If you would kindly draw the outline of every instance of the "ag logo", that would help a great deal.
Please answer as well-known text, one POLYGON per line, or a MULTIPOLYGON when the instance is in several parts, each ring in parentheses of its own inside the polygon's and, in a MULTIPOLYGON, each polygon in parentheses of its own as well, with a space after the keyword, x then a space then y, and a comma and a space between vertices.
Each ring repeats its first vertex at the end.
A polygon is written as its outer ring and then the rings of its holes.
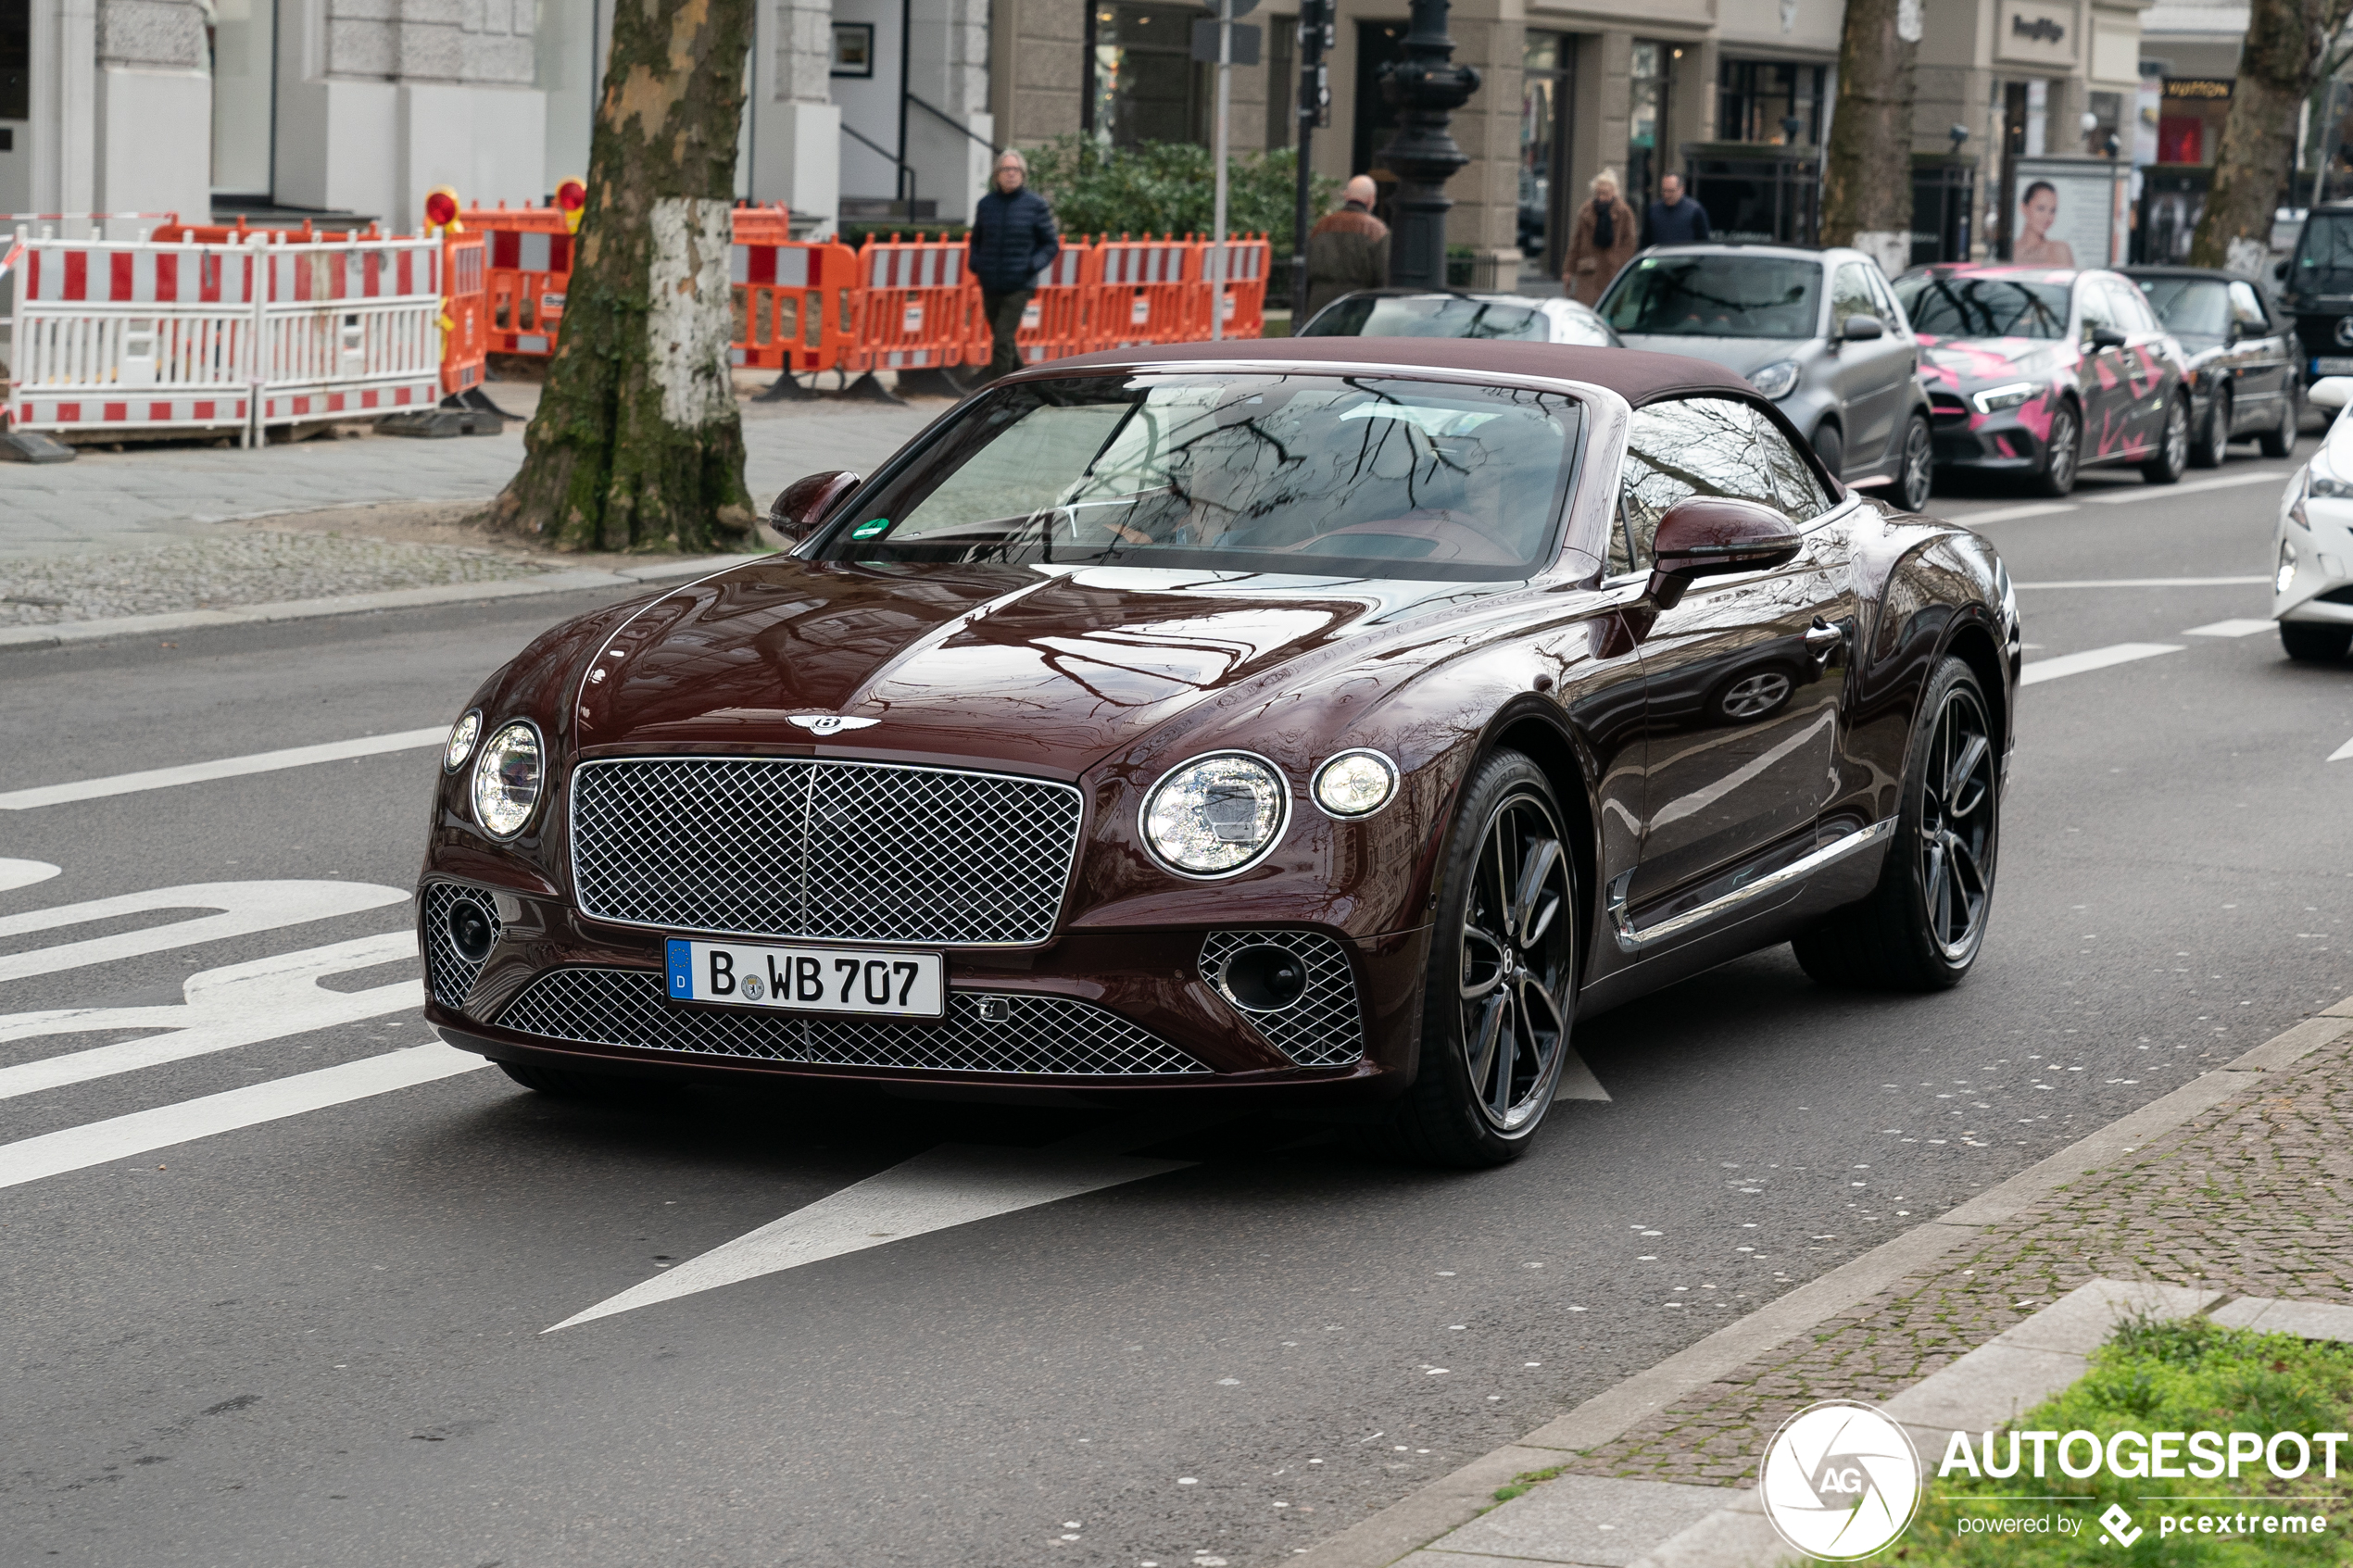
POLYGON ((819 736, 827 736, 848 730, 855 730, 876 725, 880 721, 871 718, 846 717, 827 714, 824 715, 790 715, 787 721, 810 731, 819 736))
POLYGON ((1785 1542, 1808 1557, 1850 1562, 1870 1555, 1896 1538, 1907 1527, 1921 1498, 1918 1453, 1902 1427, 1874 1407, 1848 1400, 1829 1400, 1797 1412, 1780 1429, 1766 1452, 1758 1490, 1768 1520, 1785 1542))
POLYGON ((2334 335, 2337 344, 2341 346, 2353 346, 2353 316, 2339 319, 2334 331, 2334 335))
POLYGON ((2133 1524, 2132 1515, 2119 1504, 2112 1504, 2098 1517, 2105 1532, 2117 1546, 2129 1548, 2145 1532, 2133 1524))

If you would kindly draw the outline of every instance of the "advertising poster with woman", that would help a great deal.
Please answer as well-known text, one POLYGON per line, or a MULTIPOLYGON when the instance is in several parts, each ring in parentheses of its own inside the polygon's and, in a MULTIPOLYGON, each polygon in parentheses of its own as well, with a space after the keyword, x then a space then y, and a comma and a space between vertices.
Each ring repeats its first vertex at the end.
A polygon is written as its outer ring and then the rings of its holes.
POLYGON ((2129 241, 2127 194, 2130 170, 2104 158, 2022 158, 2016 163, 2014 208, 2010 215, 2011 259, 2016 264, 2066 269, 2112 266, 2125 260, 2129 241))

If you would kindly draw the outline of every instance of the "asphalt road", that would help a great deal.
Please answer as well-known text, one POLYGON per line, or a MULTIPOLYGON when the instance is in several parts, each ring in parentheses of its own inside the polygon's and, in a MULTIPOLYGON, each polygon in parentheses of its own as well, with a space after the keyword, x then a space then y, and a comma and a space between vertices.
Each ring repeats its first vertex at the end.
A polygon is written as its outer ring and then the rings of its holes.
MULTIPOLYGON (((415 960, 399 951, 435 757, 412 749, 0 813, 0 1562, 72 1564, 1270 1564, 2230 1057, 2348 990, 2353 834, 2330 754, 2353 734, 2353 671, 2290 666, 2272 634, 2187 634, 2265 610, 2260 584, 2042 588, 2035 583, 2264 575, 2280 473, 2245 448, 2172 492, 2095 472, 2063 510, 1986 492, 1939 508, 1983 522, 2022 584, 2031 661, 2140 643, 2171 648, 2027 689, 1989 947, 1969 984, 1935 998, 1856 997, 1815 988, 1783 949, 1743 960, 1581 1027, 1577 1046, 1609 1099, 1564 1101, 1532 1156, 1495 1173, 1441 1174, 1367 1162, 1309 1123, 1126 1117, 789 1090, 615 1110, 539 1100, 487 1069, 446 1074, 415 1014, 415 960), (546 1331, 635 1288, 663 1298, 546 1331), (288 884, 139 897, 195 884, 288 884)), ((31 787, 447 723, 481 674, 585 597, 183 634, 168 641, 0 655, 0 797, 31 787)))

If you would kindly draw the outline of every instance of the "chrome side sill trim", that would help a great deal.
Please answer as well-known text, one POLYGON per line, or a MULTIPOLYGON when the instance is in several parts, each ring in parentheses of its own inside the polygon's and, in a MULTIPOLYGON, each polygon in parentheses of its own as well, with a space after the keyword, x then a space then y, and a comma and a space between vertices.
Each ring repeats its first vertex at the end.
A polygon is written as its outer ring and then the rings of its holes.
POLYGON ((1794 862, 1704 905, 1638 931, 1631 925, 1624 897, 1631 877, 1619 878, 1609 893, 1608 912, 1617 944, 1622 952, 1638 952, 1734 911, 1768 893, 1780 890, 1871 845, 1884 843, 1893 836, 1897 820, 1891 817, 1830 843, 1794 862))

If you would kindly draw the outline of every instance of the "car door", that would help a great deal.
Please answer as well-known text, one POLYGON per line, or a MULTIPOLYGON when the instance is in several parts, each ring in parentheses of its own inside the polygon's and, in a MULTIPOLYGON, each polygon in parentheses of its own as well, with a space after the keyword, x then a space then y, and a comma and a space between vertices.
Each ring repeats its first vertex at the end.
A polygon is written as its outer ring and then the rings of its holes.
POLYGON ((2279 401, 2287 390, 2289 367, 2284 334, 2276 328, 2251 284, 2235 279, 2228 286, 2233 341, 2233 429, 2259 432, 2271 430, 2278 419, 2279 401))
POLYGON ((1915 348, 1902 330, 1900 316, 1890 318, 1871 284, 1872 263, 1852 259, 1839 264, 1832 275, 1830 333, 1834 360, 1833 385, 1839 398, 1845 438, 1844 467, 1848 474, 1865 475, 1885 468, 1907 407, 1906 389, 1915 369, 1915 348), (1880 338, 1847 342, 1842 338, 1847 320, 1861 314, 1880 320, 1884 330, 1880 338))
POLYGON ((2095 331, 2125 332, 2118 317, 2113 297, 2102 278, 2087 275, 2078 280, 2076 333, 2082 358, 2079 376, 2084 406, 2085 445, 2084 462, 2090 463, 2120 455, 2134 444, 2137 409, 2131 377, 2127 374, 2128 352, 2122 347, 2096 348, 2092 341, 2095 331))
POLYGON ((1802 452, 1761 407, 1735 398, 1707 395, 1652 405, 1633 415, 1620 485, 1632 564, 1644 569, 1658 520, 1674 502, 1694 495, 1733 496, 1780 509, 1806 532, 1798 558, 1781 568, 1695 581, 1679 604, 1659 613, 1639 646, 1645 692, 1647 745, 1642 827, 1636 867, 1606 890, 1621 949, 1665 949, 1718 928, 1711 922, 1679 928, 1674 922, 1810 849, 1818 814, 1830 793, 1853 610, 1844 526, 1831 516, 1836 505, 1802 452))

